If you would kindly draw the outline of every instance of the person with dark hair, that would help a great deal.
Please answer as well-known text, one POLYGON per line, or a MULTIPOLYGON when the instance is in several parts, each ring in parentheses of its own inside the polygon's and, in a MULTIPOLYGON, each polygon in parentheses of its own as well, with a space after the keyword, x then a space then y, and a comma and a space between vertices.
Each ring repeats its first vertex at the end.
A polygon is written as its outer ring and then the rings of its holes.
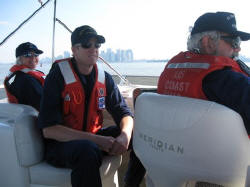
POLYGON ((8 99, 9 103, 16 103, 29 105, 33 107, 39 111, 40 105, 41 96, 43 91, 43 87, 45 75, 44 73, 35 69, 38 63, 39 59, 39 55, 43 53, 43 51, 39 49, 33 44, 29 42, 27 42, 19 45, 16 49, 16 64, 10 68, 10 72, 8 76, 7 75, 4 81, 4 84, 8 99))
POLYGON ((71 38, 73 57, 56 61, 46 78, 44 88, 44 92, 41 103, 41 108, 38 121, 39 126, 42 130, 45 141, 46 150, 45 155, 47 162, 55 166, 68 168, 72 168, 71 179, 72 187, 81 187, 85 186, 92 187, 102 187, 99 169, 104 155, 120 155, 127 151, 130 141, 133 125, 133 121, 132 114, 125 101, 119 91, 110 74, 104 71, 97 63, 100 45, 105 42, 105 38, 97 33, 92 27, 85 25, 75 29, 72 34, 71 38), (116 126, 110 126, 103 129, 103 112, 104 108, 108 111, 114 119, 116 126))
MULTIPOLYGON (((188 51, 179 53, 179 54, 168 61, 159 79, 157 93, 164 94, 182 96, 195 98, 213 101, 226 106, 234 110, 240 114, 244 122, 248 134, 250 134, 250 71, 247 65, 238 59, 238 56, 241 49, 240 46, 241 41, 246 41, 250 39, 250 34, 248 33, 237 30, 235 17, 233 13, 227 12, 218 12, 214 13, 206 13, 199 17, 196 21, 187 42, 188 51)), ((145 169, 136 155, 132 152, 128 170, 124 181, 128 184, 127 187, 139 187, 145 173, 145 169)), ((201 183, 197 183, 198 187, 201 183)))

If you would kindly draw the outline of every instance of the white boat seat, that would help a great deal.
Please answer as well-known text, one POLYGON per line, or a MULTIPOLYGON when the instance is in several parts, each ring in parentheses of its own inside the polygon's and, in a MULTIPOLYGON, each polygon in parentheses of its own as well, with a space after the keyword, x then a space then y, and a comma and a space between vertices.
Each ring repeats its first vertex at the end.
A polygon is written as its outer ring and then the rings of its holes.
MULTIPOLYGON (((71 169, 60 168, 56 168, 48 164, 43 160, 44 152, 44 147, 41 133, 36 124, 38 114, 34 108, 26 105, 16 104, 0 103, 0 181, 0 186, 3 187, 71 187, 70 177, 71 169)), ((118 174, 117 170, 121 164, 122 158, 121 156, 106 156, 103 161, 100 170, 103 187, 118 187, 118 174)))
POLYGON ((248 169, 250 164, 250 148, 249 139, 240 115, 232 110, 222 105, 213 102, 202 100, 175 96, 161 95, 154 93, 143 93, 137 99, 135 107, 135 124, 133 138, 133 145, 135 152, 147 170, 147 186, 152 187, 180 187, 187 184, 187 181, 202 181, 225 186, 243 187, 249 185, 249 178, 247 178, 248 169))

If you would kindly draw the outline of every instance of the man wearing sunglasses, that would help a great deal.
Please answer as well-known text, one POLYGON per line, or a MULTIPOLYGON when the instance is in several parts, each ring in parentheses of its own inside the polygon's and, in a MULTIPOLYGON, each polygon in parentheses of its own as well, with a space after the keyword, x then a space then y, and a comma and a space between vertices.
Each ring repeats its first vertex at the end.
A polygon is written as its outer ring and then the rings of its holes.
POLYGON ((73 57, 56 61, 46 78, 43 97, 41 103, 41 109, 39 115, 39 125, 43 132, 45 138, 46 150, 45 157, 49 164, 59 167, 72 168, 71 179, 72 187, 88 186, 95 187, 102 187, 99 169, 102 162, 103 155, 119 155, 127 151, 131 136, 133 125, 133 120, 131 112, 120 93, 110 74, 104 72, 97 62, 101 44, 105 42, 105 38, 97 33, 92 27, 85 25, 75 29, 72 34, 71 38, 73 57), (102 127, 103 123, 103 115, 102 115, 104 108, 110 113, 117 125, 104 128, 102 127))
POLYGON ((43 91, 44 77, 45 77, 44 73, 35 69, 38 63, 39 59, 39 55, 43 53, 43 51, 38 49, 35 45, 29 42, 27 42, 19 45, 16 49, 16 64, 10 68, 10 72, 8 76, 6 76, 4 83, 5 88, 8 98, 9 103, 17 103, 29 105, 35 108, 39 111, 40 107, 40 103, 41 97, 43 91))
MULTIPOLYGON (((158 84, 158 92, 162 94, 179 95, 213 101, 226 106, 234 110, 240 114, 244 122, 248 134, 250 134, 250 87, 249 68, 239 60, 237 61, 238 55, 241 49, 240 44, 241 41, 246 41, 250 39, 250 33, 242 32, 237 30, 235 17, 233 13, 225 12, 217 12, 215 13, 206 13, 199 17, 196 21, 187 42, 188 51, 180 53, 169 61, 160 77, 158 84)), ((197 186, 202 185, 202 183, 198 183, 197 186)))
POLYGON ((188 51, 180 53, 169 61, 160 77, 158 84, 158 92, 162 94, 167 94, 184 96, 214 101, 224 105, 238 112, 242 117, 248 133, 250 134, 250 89, 249 68, 240 61, 236 61, 239 53, 241 49, 240 46, 241 41, 246 41, 250 39, 250 34, 236 30, 236 22, 234 14, 227 12, 217 12, 215 13, 206 13, 198 18, 195 23, 187 42, 188 51))
MULTIPOLYGON (((236 30, 236 22, 234 14, 227 12, 217 12, 215 13, 206 13, 198 18, 195 23, 187 42, 188 51, 179 53, 179 54, 171 59, 167 64, 159 79, 157 92, 161 94, 175 95, 210 100, 224 105, 238 112, 242 117, 248 134, 250 134, 250 89, 249 68, 240 60, 236 60, 241 49, 240 46, 241 41, 246 41, 250 39, 250 34, 236 30)), ((145 169, 138 159, 135 154, 130 154, 131 158, 129 162, 129 169, 126 175, 126 179, 127 187, 138 187, 145 173, 145 169)), ((198 183, 197 186, 204 186, 204 183, 198 183)))

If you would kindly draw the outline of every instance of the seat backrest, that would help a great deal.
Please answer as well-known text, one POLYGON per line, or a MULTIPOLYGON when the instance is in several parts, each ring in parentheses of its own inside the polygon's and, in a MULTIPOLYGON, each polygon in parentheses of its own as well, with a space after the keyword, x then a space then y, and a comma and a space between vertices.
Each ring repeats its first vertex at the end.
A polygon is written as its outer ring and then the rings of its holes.
POLYGON ((14 151, 16 156, 17 156, 17 160, 21 166, 28 166, 33 165, 40 162, 43 158, 43 145, 41 133, 36 124, 38 112, 33 108, 29 106, 25 105, 18 104, 0 103, 0 139, 1 155, 0 153, 1 162, 5 160, 9 157, 11 157, 12 151, 14 151))
POLYGON ((246 178, 248 165, 250 165, 250 146, 248 137, 242 120, 240 115, 232 110, 222 105, 213 102, 202 100, 183 97, 161 95, 154 93, 144 93, 136 100, 135 113, 135 125, 133 139, 133 144, 135 152, 145 167, 149 176, 152 181, 152 186, 158 187, 175 186, 177 187, 182 185, 187 181, 204 181, 227 186, 244 186, 246 178))

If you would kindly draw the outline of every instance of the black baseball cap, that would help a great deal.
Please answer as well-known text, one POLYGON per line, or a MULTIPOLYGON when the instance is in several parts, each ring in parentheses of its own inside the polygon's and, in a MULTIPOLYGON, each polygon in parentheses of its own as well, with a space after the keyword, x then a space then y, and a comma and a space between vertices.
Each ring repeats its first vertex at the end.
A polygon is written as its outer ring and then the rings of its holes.
POLYGON ((240 31, 237 30, 236 23, 235 15, 233 13, 227 12, 217 12, 215 13, 206 13, 201 16, 197 19, 191 32, 191 35, 195 35, 194 34, 203 32, 208 31, 218 31, 223 32, 229 34, 233 36, 239 36, 243 42, 250 39, 250 33, 248 33, 240 31))
POLYGON ((72 32, 71 39, 72 46, 78 43, 84 43, 88 41, 89 39, 94 37, 96 38, 98 43, 105 43, 105 38, 102 36, 97 34, 97 33, 95 29, 87 25, 82 25, 84 26, 81 26, 77 28, 72 32))
POLYGON ((29 42, 25 42, 27 43, 23 43, 19 45, 16 49, 16 57, 17 57, 27 54, 31 52, 33 52, 37 54, 42 54, 43 52, 43 51, 38 49, 37 46, 29 42))

